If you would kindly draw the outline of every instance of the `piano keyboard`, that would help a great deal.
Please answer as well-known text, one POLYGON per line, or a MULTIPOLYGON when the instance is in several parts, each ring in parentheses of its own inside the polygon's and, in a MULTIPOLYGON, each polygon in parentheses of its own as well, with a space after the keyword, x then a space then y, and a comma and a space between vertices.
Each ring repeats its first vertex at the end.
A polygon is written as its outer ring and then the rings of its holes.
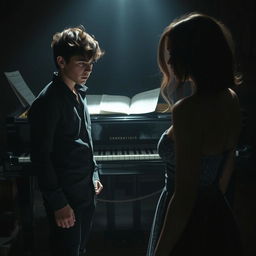
POLYGON ((159 160, 160 158, 156 150, 148 150, 144 149, 146 150, 123 150, 99 151, 95 151, 95 157, 96 161, 113 161, 140 160, 159 160))
MULTIPOLYGON (((119 150, 115 151, 111 150, 112 151, 95 151, 94 156, 95 160, 100 162, 115 161, 133 161, 144 160, 142 161, 149 160, 160 160, 159 154, 158 154, 156 150, 119 150)), ((18 161, 18 163, 31 163, 30 156, 26 154, 20 155, 22 156, 17 157, 18 161)))

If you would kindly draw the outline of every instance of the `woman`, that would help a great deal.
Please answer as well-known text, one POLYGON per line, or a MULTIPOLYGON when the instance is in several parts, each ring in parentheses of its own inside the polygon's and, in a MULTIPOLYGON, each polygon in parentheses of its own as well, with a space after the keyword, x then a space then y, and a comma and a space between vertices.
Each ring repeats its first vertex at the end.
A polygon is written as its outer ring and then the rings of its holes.
POLYGON ((233 169, 235 148, 238 140, 241 125, 239 101, 235 92, 231 89, 239 83, 239 77, 235 75, 235 67, 231 34, 223 24, 211 17, 198 13, 191 13, 172 22, 164 31, 160 40, 158 54, 158 63, 163 76, 161 87, 163 96, 167 101, 172 109, 173 124, 161 137, 158 146, 159 154, 166 163, 166 185, 160 197, 157 208, 150 237, 147 255, 163 256, 168 255, 214 255, 241 255, 241 246, 238 229, 232 212, 225 198, 225 194, 233 169), (171 106, 170 92, 175 90, 171 81, 173 77, 176 82, 176 88, 188 81, 192 84, 193 92, 191 96, 185 97, 171 106))

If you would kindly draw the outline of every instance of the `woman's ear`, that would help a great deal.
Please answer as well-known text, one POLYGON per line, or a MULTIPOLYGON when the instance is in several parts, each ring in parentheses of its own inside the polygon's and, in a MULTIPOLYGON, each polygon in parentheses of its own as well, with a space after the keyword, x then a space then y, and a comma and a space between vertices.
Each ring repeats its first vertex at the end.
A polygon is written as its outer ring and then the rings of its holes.
POLYGON ((66 63, 64 58, 61 56, 57 56, 57 63, 60 69, 63 69, 64 68, 66 63))

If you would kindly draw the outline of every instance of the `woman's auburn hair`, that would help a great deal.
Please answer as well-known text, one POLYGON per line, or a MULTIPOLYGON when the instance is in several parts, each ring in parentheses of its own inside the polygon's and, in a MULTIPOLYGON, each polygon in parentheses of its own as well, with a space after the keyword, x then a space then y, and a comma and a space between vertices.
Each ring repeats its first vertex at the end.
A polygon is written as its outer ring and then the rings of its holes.
POLYGON ((172 103, 171 96, 178 86, 189 79, 192 80, 197 92, 201 93, 205 91, 210 91, 217 92, 227 88, 231 88, 241 83, 241 76, 235 72, 234 44, 230 32, 224 24, 209 16, 199 13, 191 13, 174 20, 164 31, 161 36, 158 49, 158 65, 162 74, 161 89, 161 94, 171 108, 172 103), (169 55, 168 61, 166 58, 167 46, 168 46, 169 55), (170 83, 172 79, 176 79, 174 83, 170 83))

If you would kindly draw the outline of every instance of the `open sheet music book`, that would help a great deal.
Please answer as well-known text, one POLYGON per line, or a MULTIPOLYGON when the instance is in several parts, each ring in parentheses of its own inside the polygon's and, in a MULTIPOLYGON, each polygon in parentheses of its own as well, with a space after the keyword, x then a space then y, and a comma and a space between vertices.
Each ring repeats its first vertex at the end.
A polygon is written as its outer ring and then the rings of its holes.
POLYGON ((154 112, 156 108, 160 92, 160 88, 142 92, 137 94, 130 98, 126 96, 114 95, 109 95, 105 94, 101 95, 87 95, 88 109, 90 114, 103 114, 120 113, 129 115, 130 114, 140 114, 154 112))
POLYGON ((35 98, 34 94, 32 92, 24 80, 19 71, 15 71, 11 72, 4 72, 5 76, 6 76, 8 81, 10 85, 20 102, 24 108, 31 105, 35 98))

